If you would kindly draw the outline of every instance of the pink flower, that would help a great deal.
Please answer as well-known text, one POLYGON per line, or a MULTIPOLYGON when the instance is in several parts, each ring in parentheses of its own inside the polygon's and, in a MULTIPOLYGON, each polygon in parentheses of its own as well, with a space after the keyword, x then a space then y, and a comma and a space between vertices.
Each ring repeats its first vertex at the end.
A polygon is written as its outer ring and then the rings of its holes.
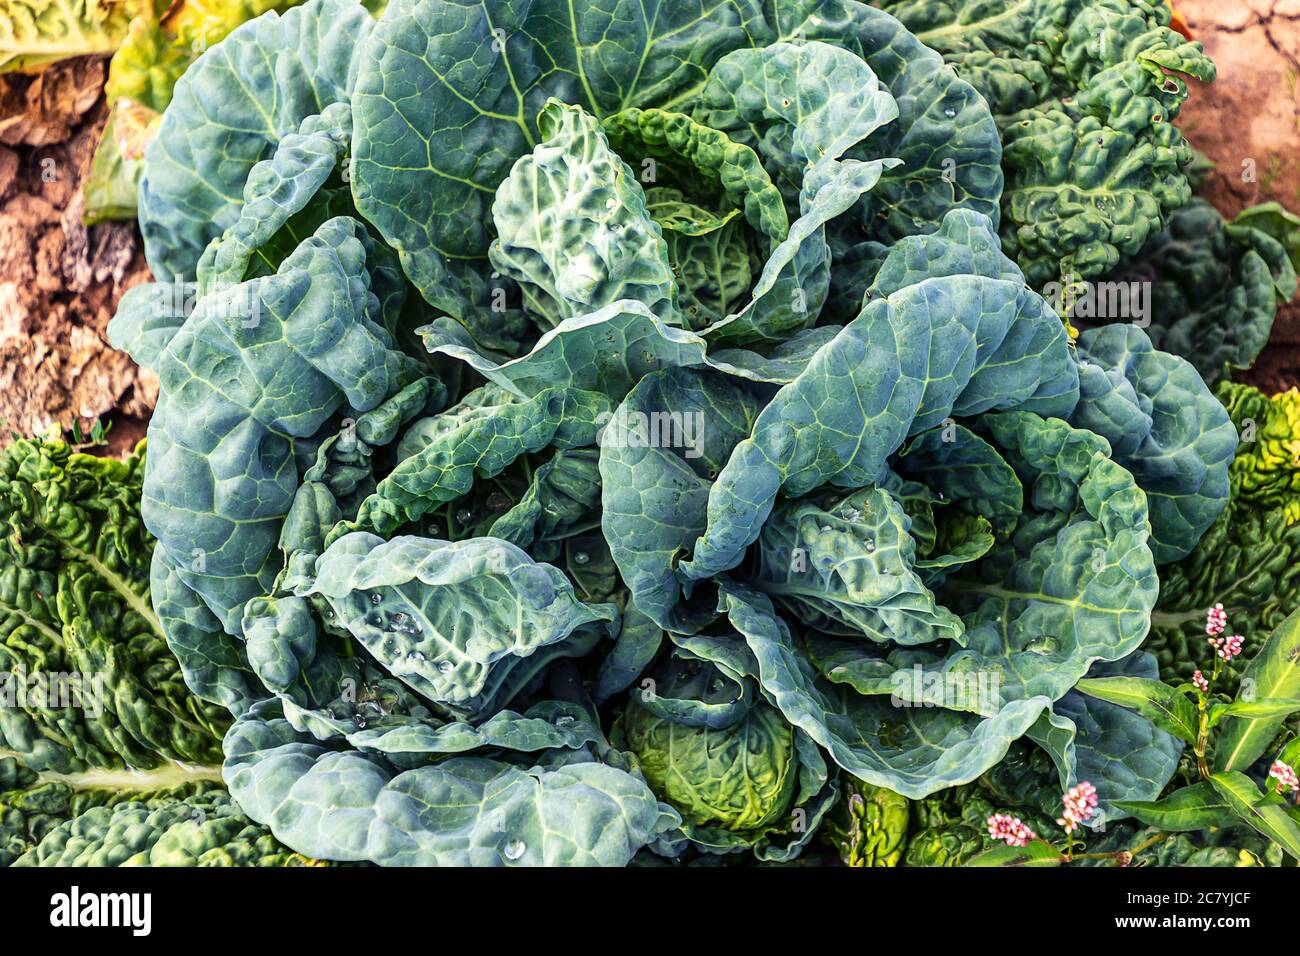
POLYGON ((1224 638, 1211 638, 1209 642, 1216 650, 1218 656, 1227 662, 1242 653, 1244 638, 1239 635, 1232 635, 1224 638))
POLYGON ((1206 633, 1212 637, 1222 633, 1226 627, 1226 614, 1221 603, 1217 603, 1207 611, 1206 629, 1206 633))
POLYGON ((1273 763, 1268 776, 1278 781, 1278 793, 1286 793, 1292 790, 1300 789, 1300 782, 1294 769, 1284 762, 1278 760, 1273 763))
POLYGON ((1090 819, 1098 803, 1096 788, 1090 782, 1084 781, 1071 788, 1063 795, 1064 813, 1056 822, 1063 827, 1067 834, 1073 832, 1082 823, 1090 819))
POLYGON ((1203 693, 1208 693, 1209 687, 1208 681, 1199 669, 1194 672, 1192 680, 1193 684, 1203 693))
POLYGON ((1037 838, 1036 834, 1018 818, 1005 814, 997 813, 989 817, 987 822, 989 837, 994 840, 1004 841, 1008 846, 1023 847, 1031 840, 1037 838))

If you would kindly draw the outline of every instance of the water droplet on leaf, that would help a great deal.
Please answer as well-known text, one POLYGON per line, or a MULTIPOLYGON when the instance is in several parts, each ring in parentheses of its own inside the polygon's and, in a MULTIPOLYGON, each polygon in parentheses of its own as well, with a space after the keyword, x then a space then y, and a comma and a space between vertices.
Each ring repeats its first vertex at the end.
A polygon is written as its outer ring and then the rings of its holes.
POLYGON ((1048 635, 1044 635, 1028 643, 1024 649, 1028 652, 1041 655, 1047 655, 1056 652, 1059 648, 1059 642, 1055 637, 1048 635))

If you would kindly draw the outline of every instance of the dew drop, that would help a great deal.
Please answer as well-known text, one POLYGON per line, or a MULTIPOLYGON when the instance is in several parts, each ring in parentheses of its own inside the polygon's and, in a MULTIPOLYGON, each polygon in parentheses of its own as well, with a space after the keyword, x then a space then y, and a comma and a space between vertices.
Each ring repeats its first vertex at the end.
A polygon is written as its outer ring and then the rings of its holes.
POLYGON ((590 557, 588 553, 584 551, 579 551, 574 554, 573 559, 576 564, 581 565, 585 565, 590 561, 590 557))
POLYGON ((462 508, 457 511, 455 516, 458 523, 465 524, 472 518, 472 514, 470 510, 466 508, 462 508))
POLYGON ((954 118, 957 114, 957 109, 950 107, 944 109, 944 115, 949 118, 954 118))
POLYGON ((382 596, 377 592, 372 592, 370 599, 371 603, 376 606, 382 603, 382 596))
POLYGON ((1059 648, 1059 642, 1055 637, 1048 635, 1044 635, 1028 643, 1025 648, 1026 651, 1032 653, 1040 655, 1048 655, 1056 652, 1059 648))
POLYGON ((507 843, 504 848, 504 854, 507 859, 513 861, 520 859, 524 854, 526 850, 526 845, 523 841, 515 840, 507 843))
POLYGON ((390 630, 396 632, 411 635, 417 635, 421 633, 422 629, 420 623, 412 618, 404 612, 397 612, 392 617, 390 623, 390 630))
POLYGON ((448 660, 444 660, 438 663, 437 668, 440 673, 445 674, 450 673, 453 669, 453 664, 448 660))

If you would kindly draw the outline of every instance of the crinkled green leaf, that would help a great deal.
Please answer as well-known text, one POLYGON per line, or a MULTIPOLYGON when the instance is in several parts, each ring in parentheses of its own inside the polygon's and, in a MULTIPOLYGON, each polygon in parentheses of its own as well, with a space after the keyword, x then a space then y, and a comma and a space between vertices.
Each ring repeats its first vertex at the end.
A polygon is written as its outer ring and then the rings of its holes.
POLYGON ((1130 470, 1148 497, 1156 562, 1167 563, 1186 556, 1227 505, 1229 489, 1228 472, 1237 448, 1237 434, 1226 412, 1188 362, 1156 350, 1141 329, 1123 325, 1110 325, 1086 331, 1079 338, 1081 401, 1070 418, 1074 425, 1091 430, 1109 440, 1115 459, 1130 470))
POLYGON ((915 477, 927 487, 937 492, 941 500, 957 502, 973 515, 984 516, 1000 534, 1009 531, 1023 513, 1024 491, 1016 474, 994 447, 964 426, 949 422, 918 435, 901 450, 897 466, 902 475, 915 477))
POLYGON ((628 107, 661 106, 697 82, 723 52, 761 40, 766 28, 755 0, 707 0, 700 8, 622 0, 609 3, 507 0, 488 9, 467 0, 433 3, 399 0, 392 2, 361 54, 362 66, 353 103, 356 116, 354 193, 360 210, 401 254, 403 267, 427 300, 460 319, 477 292, 460 264, 486 255, 492 239, 487 210, 513 162, 543 140, 534 121, 548 96, 581 107, 599 119, 628 107))
POLYGON ((563 763, 553 767, 458 755, 434 764, 400 771, 375 756, 356 750, 332 750, 294 732, 284 719, 248 719, 237 723, 228 738, 225 779, 247 814, 269 826, 281 839, 318 857, 396 865, 624 865, 638 849, 679 819, 660 805, 643 782, 626 771, 594 761, 563 763))
POLYGON ((178 82, 158 134, 146 151, 146 167, 139 194, 139 219, 151 271, 160 282, 179 277, 190 281, 205 246, 238 219, 247 175, 258 162, 271 156, 282 138, 298 130, 304 119, 349 98, 356 69, 355 52, 374 24, 367 10, 354 0, 312 0, 281 15, 270 14, 244 24, 198 59, 178 82))
POLYGON ((279 866, 308 865, 313 863, 283 846, 265 829, 247 818, 227 793, 208 784, 191 795, 183 789, 131 796, 118 793, 111 798, 99 791, 58 795, 75 815, 44 832, 39 842, 12 864, 19 867, 214 866, 279 866), (81 809, 85 803, 103 798, 108 802, 81 809))
POLYGON ((550 99, 537 118, 541 139, 531 153, 518 160, 497 189, 492 211, 498 234, 488 252, 494 269, 519 283, 528 313, 546 330, 565 320, 592 313, 624 300, 638 301, 659 317, 672 321, 676 311, 676 286, 659 226, 646 211, 646 198, 632 170, 609 147, 599 122, 584 110, 550 99))
POLYGON ((855 0, 787 0, 770 6, 767 12, 778 39, 797 42, 822 41, 849 49, 864 60, 898 104, 898 119, 873 133, 862 146, 849 150, 848 158, 896 157, 902 164, 884 172, 880 182, 860 201, 855 215, 861 226, 853 231, 856 236, 891 243, 910 235, 934 231, 952 209, 967 209, 991 217, 996 225, 1003 180, 998 130, 985 100, 973 86, 953 72, 938 54, 891 15, 855 0))
POLYGON ((1114 267, 1121 255, 1134 254, 1167 216, 1191 197, 1184 168, 1192 152, 1172 122, 1189 90, 1177 73, 1211 81, 1215 70, 1199 43, 1190 42, 1170 28, 1171 12, 1164 3, 1134 2, 1079 3, 1074 0, 1023 0, 988 3, 972 0, 940 4, 914 0, 877 0, 876 4, 900 18, 921 42, 938 51, 963 80, 974 85, 989 103, 1003 133, 1001 162, 1007 185, 1002 195, 1002 233, 1008 250, 1035 288, 1062 277, 1094 278, 1114 267))
POLYGON ((163 627, 150 604, 148 570, 154 544, 140 520, 139 497, 145 462, 139 454, 121 462, 78 453, 54 437, 15 441, 0 457, 0 516, 5 528, 0 557, 0 753, 18 757, 29 770, 62 773, 133 768, 144 771, 178 762, 201 764, 216 761, 227 718, 223 711, 196 698, 185 688, 177 662, 168 651, 163 627))
MULTIPOLYGON (((803 743, 802 732, 790 726, 776 709, 761 702, 746 707, 738 718, 722 727, 681 722, 643 705, 634 694, 622 715, 617 735, 636 756, 651 788, 683 814, 683 833, 694 845, 715 853, 751 849, 759 860, 787 860, 797 856, 837 797, 835 783, 828 783, 825 764, 815 746, 803 743)), ((725 691, 715 669, 698 667, 666 677, 664 692, 683 695, 698 694, 704 699, 725 691)))
MULTIPOLYGON (((880 480, 887 458, 908 438, 949 418, 1011 407, 1069 409, 1074 399, 1065 389, 1074 376, 1061 324, 1043 301, 1018 282, 966 274, 925 279, 868 302, 860 315, 812 358, 800 377, 780 390, 758 417, 751 437, 738 446, 709 494, 709 527, 680 569, 687 579, 703 579, 734 566, 765 520, 778 492, 797 497, 826 482, 851 488, 880 480), (851 404, 844 400, 850 393, 860 397, 851 404), (876 386, 890 381, 888 392, 876 386)), ((943 233, 925 239, 937 247, 948 241, 943 233)))
POLYGON ((144 4, 117 0, 12 0, 0 14, 0 72, 28 69, 75 56, 110 53, 125 39, 130 20, 144 4))
MULTIPOLYGON (((238 283, 254 274, 273 273, 281 262, 273 258, 260 269, 252 261, 256 257, 268 259, 268 249, 279 232, 311 203, 314 209, 331 205, 318 200, 318 195, 345 160, 352 128, 350 109, 346 103, 331 103, 322 112, 305 118, 298 129, 283 136, 269 156, 252 166, 243 188, 243 203, 230 226, 204 250, 196 268, 202 290, 238 283)), ((299 236, 294 236, 280 260, 295 249, 299 236)), ((317 219, 306 232, 313 231, 325 219, 317 219)), ((301 219, 295 225, 302 230, 301 219)), ((351 211, 346 206, 339 213, 351 211)))
POLYGON ((468 714, 483 705, 480 696, 492 690, 515 659, 525 658, 544 647, 566 639, 577 627, 616 620, 618 612, 608 605, 586 606, 576 599, 571 585, 555 567, 535 563, 517 547, 490 537, 451 543, 406 535, 386 540, 360 531, 339 538, 316 560, 314 579, 295 582, 294 593, 301 597, 321 596, 334 614, 328 618, 337 626, 344 628, 388 670, 430 700, 468 714))
POLYGON ((150 424, 152 448, 144 483, 143 518, 160 541, 154 569, 155 595, 166 594, 158 611, 171 640, 193 652, 182 656, 185 669, 205 670, 201 692, 230 705, 241 681, 226 682, 209 669, 214 657, 226 665, 238 656, 219 639, 204 647, 201 635, 214 616, 225 630, 237 634, 240 607, 249 598, 265 592, 280 567, 275 546, 301 479, 294 442, 312 438, 338 411, 370 411, 418 377, 418 365, 395 349, 384 326, 367 261, 368 238, 357 222, 341 217, 325 223, 286 260, 275 274, 205 295, 156 359, 164 390, 150 424), (226 350, 244 349, 244 361, 225 362, 226 350), (182 594, 185 588, 196 592, 203 606, 182 594))
POLYGON ((598 523, 597 513, 600 501, 599 457, 597 448, 579 448, 557 452, 534 472, 528 488, 517 503, 490 523, 488 534, 522 547, 558 542, 598 523))
POLYGON ((333 539, 348 530, 362 529, 386 533, 419 518, 438 505, 467 493, 476 477, 489 478, 500 472, 520 455, 551 445, 561 449, 595 445, 598 429, 611 412, 612 402, 601 393, 558 387, 546 388, 525 400, 519 400, 495 385, 481 388, 482 405, 471 395, 460 406, 435 417, 415 424, 404 440, 408 447, 402 461, 379 484, 375 492, 361 504, 355 521, 342 525, 333 534, 333 539))
MULTIPOLYGON (((1282 244, 1294 268, 1300 270, 1300 217, 1276 202, 1266 202, 1248 208, 1239 213, 1233 222, 1233 226, 1244 227, 1265 233, 1282 244)), ((1294 293, 1288 294, 1286 288, 1279 284, 1279 293, 1285 298, 1290 298, 1294 293)))
POLYGON ((1209 384, 1213 384, 1227 372, 1250 368, 1269 338, 1278 304, 1293 297, 1296 289, 1295 268, 1280 240, 1245 223, 1252 222, 1250 209, 1229 225, 1207 201, 1196 197, 1169 217, 1167 228, 1147 241, 1139 251, 1122 261, 1106 281, 1149 283, 1146 304, 1150 314, 1140 317, 1150 322, 1148 331, 1156 347, 1176 354, 1193 364, 1209 384))
POLYGON ((524 398, 558 385, 601 392, 619 400, 645 375, 663 366, 695 365, 704 362, 706 342, 691 332, 666 324, 640 302, 630 299, 617 301, 590 313, 565 319, 541 337, 529 354, 515 359, 481 354, 464 328, 445 316, 420 331, 429 350, 463 360, 490 381, 524 398))
POLYGON ((1156 799, 1174 775, 1184 746, 1161 720, 1153 720, 1143 708, 1134 711, 1083 689, 1088 681, 1093 686, 1113 680, 1155 680, 1158 666, 1150 655, 1138 652, 1118 661, 1098 661, 1089 671, 1090 678, 1055 704, 1044 720, 1030 735, 1048 751, 1056 765, 1061 792, 1085 779, 1097 787, 1100 812, 1093 823, 1110 823, 1129 815, 1122 802, 1128 800, 1144 801, 1156 799))
POLYGON ((963 627, 956 615, 942 606, 916 573, 916 544, 907 529, 910 523, 901 506, 887 491, 871 487, 842 497, 794 499, 778 505, 765 525, 759 540, 755 580, 761 589, 795 611, 797 618, 822 633, 864 635, 876 641, 908 645, 943 640, 963 641, 963 627))
POLYGON ((882 171, 896 163, 895 159, 866 162, 851 160, 819 166, 809 171, 800 200, 801 215, 792 224, 788 235, 772 252, 754 286, 748 304, 703 331, 712 343, 744 344, 779 341, 808 328, 819 314, 828 290, 830 251, 823 234, 827 222, 846 211, 879 181, 882 171))
POLYGON ((793 43, 777 42, 758 50, 733 50, 712 67, 696 110, 696 118, 705 125, 725 131, 740 130, 776 166, 794 194, 806 188, 806 174, 813 166, 836 161, 875 130, 897 118, 898 107, 889 91, 880 89, 879 80, 864 60, 850 51, 824 42, 793 43))
POLYGON ((696 200, 707 197, 719 203, 719 209, 739 212, 756 234, 766 240, 767 250, 786 236, 789 224, 781 196, 753 148, 731 140, 725 132, 683 114, 661 109, 632 107, 603 118, 604 129, 614 150, 640 172, 640 179, 648 188, 662 182, 673 188, 685 199, 696 200))
POLYGON ((730 623, 741 635, 754 662, 762 687, 785 717, 828 751, 835 762, 858 778, 915 799, 976 778, 1003 757, 1010 742, 1024 734, 1051 700, 1032 696, 1009 703, 988 719, 978 719, 952 710, 893 706, 888 702, 818 685, 811 665, 796 650, 786 625, 772 613, 766 598, 747 589, 727 585, 722 595, 730 623))

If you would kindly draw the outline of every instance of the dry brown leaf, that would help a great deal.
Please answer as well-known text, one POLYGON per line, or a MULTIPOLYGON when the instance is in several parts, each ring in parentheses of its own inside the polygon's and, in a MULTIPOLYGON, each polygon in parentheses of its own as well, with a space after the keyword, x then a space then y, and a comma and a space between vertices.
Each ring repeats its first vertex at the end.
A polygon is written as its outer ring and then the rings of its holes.
POLYGON ((0 417, 6 425, 0 444, 7 443, 9 429, 28 434, 55 422, 68 428, 75 419, 85 428, 102 416, 114 419, 113 447, 128 447, 138 440, 157 393, 157 378, 136 368, 127 356, 108 347, 105 332, 123 291, 149 277, 134 222, 83 226, 81 184, 107 115, 102 98, 104 60, 84 58, 54 65, 36 76, 0 76, 0 141, 11 145, 0 145, 0 417))

